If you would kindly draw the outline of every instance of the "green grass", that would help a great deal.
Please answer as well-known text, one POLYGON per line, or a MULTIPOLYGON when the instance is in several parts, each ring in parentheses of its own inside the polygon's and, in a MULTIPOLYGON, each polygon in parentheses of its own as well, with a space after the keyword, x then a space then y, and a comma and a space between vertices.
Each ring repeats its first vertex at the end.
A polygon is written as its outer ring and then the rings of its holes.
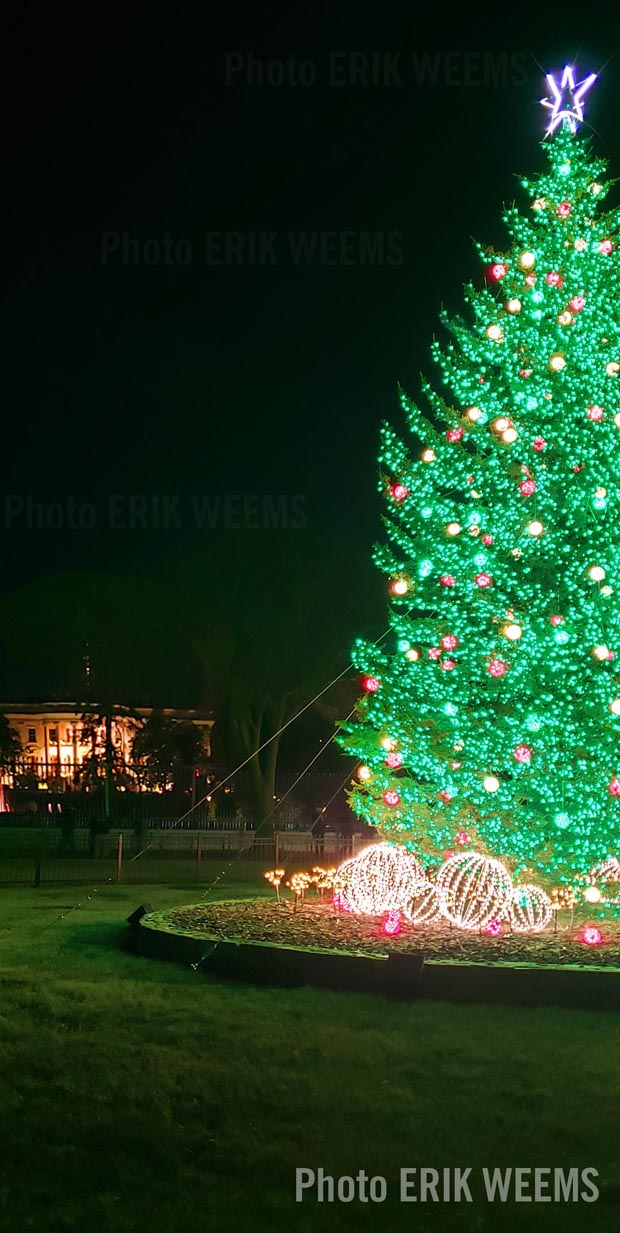
MULTIPOLYGON (((595 1012, 392 1002, 368 996, 305 989, 290 991, 220 983, 192 970, 138 958, 122 950, 127 912, 144 897, 161 909, 201 898, 201 888, 111 886, 80 894, 79 888, 2 890, 1 972, 0 1227, 7 1233, 243 1233, 250 1230, 342 1230, 445 1230, 574 1233, 619 1229, 618 1113, 620 1034, 616 1015, 595 1012), (484 1166, 596 1167, 602 1195, 596 1204, 489 1205, 476 1172, 484 1166), (320 1167, 337 1176, 365 1171, 387 1177, 392 1196, 385 1205, 294 1203, 294 1169, 320 1167), (401 1205, 396 1201, 398 1168, 417 1165, 474 1167, 474 1205, 401 1205)), ((235 897, 251 890, 227 879, 221 893, 235 897)))

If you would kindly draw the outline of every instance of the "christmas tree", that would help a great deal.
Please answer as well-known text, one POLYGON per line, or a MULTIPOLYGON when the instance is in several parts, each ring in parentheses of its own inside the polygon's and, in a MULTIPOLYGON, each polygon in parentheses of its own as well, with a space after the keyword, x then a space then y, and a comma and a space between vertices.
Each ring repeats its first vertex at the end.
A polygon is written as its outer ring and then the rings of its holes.
POLYGON ((478 246, 482 277, 464 290, 468 320, 443 318, 450 340, 433 348, 446 394, 424 385, 425 410, 402 396, 412 440, 406 445, 389 425, 382 428, 381 468, 387 542, 375 550, 375 561, 389 581, 392 631, 379 645, 359 640, 353 656, 365 689, 354 721, 343 726, 341 742, 360 762, 351 799, 353 808, 385 837, 410 846, 428 865, 468 846, 504 861, 516 875, 529 870, 558 882, 575 881, 620 847, 620 325, 619 211, 603 209, 610 182, 582 129, 583 96, 595 77, 576 85, 570 68, 558 84, 549 77, 551 117, 543 145, 549 168, 536 179, 520 181, 530 199, 523 211, 511 205, 503 215, 511 242, 503 253, 478 246))

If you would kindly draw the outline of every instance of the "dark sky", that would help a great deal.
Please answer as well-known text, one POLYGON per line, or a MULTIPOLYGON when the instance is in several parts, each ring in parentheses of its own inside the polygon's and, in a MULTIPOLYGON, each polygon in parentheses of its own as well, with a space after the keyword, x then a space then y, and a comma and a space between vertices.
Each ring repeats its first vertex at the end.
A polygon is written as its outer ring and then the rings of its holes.
MULTIPOLYGON (((461 283, 478 271, 471 236, 502 246, 501 206, 518 192, 515 176, 541 166, 543 67, 554 68, 576 53, 583 72, 599 68, 620 42, 608 21, 570 18, 550 10, 547 29, 510 11, 476 29, 469 14, 454 18, 438 6, 421 13, 408 3, 364 14, 358 6, 300 5, 274 14, 262 6, 249 16, 233 4, 215 16, 182 7, 76 14, 21 8, 4 35, 9 82, 4 110, 5 228, 2 322, 4 360, 0 595, 60 570, 155 570, 186 553, 207 566, 212 545, 239 522, 251 533, 279 496, 285 526, 259 533, 266 552, 285 554, 296 536, 342 535, 348 571, 363 569, 379 527, 376 460, 379 420, 398 415, 397 381, 414 393, 421 369, 432 375, 429 348, 441 305, 459 309, 461 283), (130 526, 129 494, 143 494, 150 502, 147 529, 130 526), (353 80, 356 51, 369 56, 369 81, 353 80), (169 532, 156 525, 165 497, 174 498, 169 532), (224 254, 225 233, 240 232, 241 253, 224 254), (92 530, 73 529, 72 500, 92 530), (294 245, 304 244, 311 257, 300 259, 294 245), (251 247, 267 237, 263 258, 251 247)), ((620 170, 620 57, 615 57, 592 94, 588 117, 598 134, 597 147, 620 170)))

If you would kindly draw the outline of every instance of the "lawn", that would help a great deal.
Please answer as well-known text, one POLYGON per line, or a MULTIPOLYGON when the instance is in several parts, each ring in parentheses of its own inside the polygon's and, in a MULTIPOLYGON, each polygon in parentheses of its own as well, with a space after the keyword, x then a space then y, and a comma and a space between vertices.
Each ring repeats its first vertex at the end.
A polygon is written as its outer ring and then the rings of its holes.
MULTIPOLYGON (((7 1233, 198 1233, 285 1229, 290 1221, 303 1230, 395 1229, 576 1233, 618 1230, 620 1199, 618 1108, 620 1089, 620 1032, 617 1016, 600 1012, 392 1002, 369 996, 304 989, 291 991, 222 983, 189 969, 138 958, 122 949, 127 912, 144 897, 163 909, 200 898, 201 888, 110 886, 95 892, 74 887, 2 890, 1 971, 2 978, 1 1135, 3 1161, 0 1224, 7 1233), (596 1203, 494 1204, 485 1201, 481 1167, 597 1168, 601 1195, 596 1203), (294 1204, 295 1167, 320 1168, 336 1177, 365 1171, 386 1177, 389 1189, 386 1203, 317 1204, 313 1198, 294 1204), (398 1204, 398 1169, 417 1166, 472 1167, 473 1204, 398 1204)), ((221 896, 255 891, 226 880, 221 896)))

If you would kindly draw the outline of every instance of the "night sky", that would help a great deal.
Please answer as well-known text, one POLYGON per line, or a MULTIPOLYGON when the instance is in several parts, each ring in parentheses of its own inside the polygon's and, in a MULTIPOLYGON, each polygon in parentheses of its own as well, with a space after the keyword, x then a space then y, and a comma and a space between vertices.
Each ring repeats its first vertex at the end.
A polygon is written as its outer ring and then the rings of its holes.
MULTIPOLYGON (((245 14, 233 5, 217 18, 176 7, 163 18, 147 10, 76 18, 21 9, 6 46, 13 73, 5 116, 6 209, 2 313, 4 434, 2 454, 1 596, 62 571, 154 576, 183 568, 199 572, 241 531, 271 559, 283 557, 306 541, 338 543, 344 573, 383 592, 368 570, 371 542, 380 532, 376 460, 380 418, 399 420, 397 382, 414 395, 421 370, 435 377, 428 352, 441 306, 459 310, 461 284, 479 271, 471 237, 502 247, 501 205, 520 195, 515 176, 541 167, 542 72, 575 57, 584 75, 615 54, 615 32, 603 21, 591 39, 584 21, 526 29, 513 16, 475 30, 470 16, 419 15, 403 4, 365 18, 356 7, 301 5, 295 12, 245 14), (130 493, 148 497, 148 527, 130 527, 130 493), (352 82, 348 56, 358 50, 369 56, 369 82, 352 82), (284 526, 260 528, 277 498, 284 526), (225 233, 240 233, 239 247, 225 255, 225 233), (157 525, 169 497, 172 527, 157 525), (80 515, 92 529, 73 529, 80 515)), ((593 91, 587 114, 599 149, 620 175, 620 62, 616 56, 593 91)), ((16 602, 31 610, 37 587, 16 602)))

